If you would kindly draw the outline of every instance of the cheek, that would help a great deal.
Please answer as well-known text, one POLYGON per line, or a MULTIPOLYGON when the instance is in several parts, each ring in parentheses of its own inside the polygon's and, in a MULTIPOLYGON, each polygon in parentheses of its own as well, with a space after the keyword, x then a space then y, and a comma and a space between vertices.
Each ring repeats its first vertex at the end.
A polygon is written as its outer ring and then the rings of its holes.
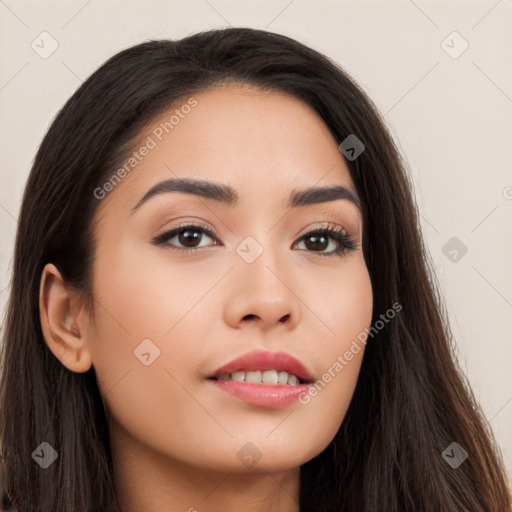
POLYGON ((197 323, 197 312, 202 308, 201 299, 217 279, 205 265, 200 266, 207 272, 204 276, 195 271, 200 265, 178 265, 163 248, 155 254, 155 247, 119 243, 97 256, 94 278, 95 315, 91 331, 91 355, 99 386, 105 403, 113 417, 130 431, 148 440, 168 439, 173 425, 174 435, 183 435, 182 442, 194 426, 205 424, 205 412, 182 387, 189 389, 191 376, 197 369, 199 344, 203 339, 201 328, 208 330, 208 322, 197 323), (177 427, 176 417, 187 419, 180 423, 183 432, 177 427))
POLYGON ((114 329, 129 335, 133 342, 147 338, 162 340, 194 306, 201 298, 209 287, 204 278, 197 275, 196 266, 177 263, 177 258, 173 260, 165 249, 152 246, 148 243, 132 243, 128 241, 119 242, 115 252, 105 253, 102 258, 98 258, 95 279, 97 285, 95 295, 101 305, 104 313, 110 314, 110 323, 114 329))
POLYGON ((326 281, 325 293, 319 294, 314 306, 320 317, 317 341, 306 356, 311 360, 320 362, 316 367, 317 381, 299 401, 305 409, 309 409, 308 418, 319 423, 318 428, 332 438, 343 420, 357 382, 365 348, 366 331, 370 328, 373 310, 373 297, 371 281, 362 256, 348 261, 338 273, 337 278, 326 281))
POLYGON ((373 296, 370 278, 362 254, 347 261, 335 274, 324 280, 325 292, 319 298, 321 302, 319 311, 323 312, 321 317, 333 332, 333 339, 338 338, 344 339, 349 334, 354 334, 353 329, 366 327, 371 321, 373 305, 373 296))

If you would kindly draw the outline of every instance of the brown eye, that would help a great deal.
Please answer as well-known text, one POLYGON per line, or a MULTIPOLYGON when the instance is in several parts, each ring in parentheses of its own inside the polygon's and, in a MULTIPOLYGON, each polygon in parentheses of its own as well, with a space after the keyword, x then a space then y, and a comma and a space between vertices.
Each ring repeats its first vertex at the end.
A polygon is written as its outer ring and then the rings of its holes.
MULTIPOLYGON (((151 243, 164 246, 181 251, 194 251, 210 245, 220 245, 220 242, 213 231, 204 226, 198 225, 183 225, 172 229, 156 237, 151 243), (205 236, 216 241, 214 244, 201 244, 205 236)), ((304 250, 324 256, 342 255, 347 251, 355 250, 356 245, 353 241, 347 234, 346 229, 335 225, 334 227, 318 229, 310 232, 300 238, 297 244, 304 243, 306 249, 298 248, 304 250)))
POLYGON ((338 255, 342 255, 347 251, 355 250, 356 246, 352 239, 347 234, 346 229, 335 226, 336 227, 314 230, 301 237, 299 244, 302 240, 306 246, 306 250, 314 252, 324 256, 338 255), (327 251, 330 246, 331 250, 327 251))
POLYGON ((179 243, 187 247, 197 247, 199 242, 200 242, 203 235, 197 231, 187 229, 179 232, 176 236, 179 243))
POLYGON ((167 245, 174 249, 186 251, 198 249, 205 246, 200 245, 206 234, 207 238, 217 239, 214 233, 209 229, 203 226, 197 225, 186 225, 184 226, 180 226, 164 233, 155 238, 152 243, 156 245, 167 245), (176 240, 171 243, 174 238, 176 240))

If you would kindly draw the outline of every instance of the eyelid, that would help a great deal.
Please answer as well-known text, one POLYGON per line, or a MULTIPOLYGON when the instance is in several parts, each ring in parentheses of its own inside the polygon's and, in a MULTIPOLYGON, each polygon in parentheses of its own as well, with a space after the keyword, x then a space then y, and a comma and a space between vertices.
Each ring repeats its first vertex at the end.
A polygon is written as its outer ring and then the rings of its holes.
POLYGON ((165 243, 165 241, 179 233, 179 231, 188 228, 194 229, 195 227, 199 231, 204 231, 205 234, 212 238, 219 240, 219 238, 213 229, 199 221, 193 221, 189 222, 184 222, 176 226, 166 230, 152 240, 152 243, 157 245, 165 243))
MULTIPOLYGON (((340 224, 336 224, 328 221, 322 221, 320 226, 310 228, 294 241, 294 246, 303 240, 308 235, 312 235, 325 232, 329 238, 336 240, 338 246, 336 250, 330 252, 314 251, 305 251, 322 256, 342 256, 347 252, 358 250, 359 244, 356 239, 352 237, 346 228, 340 224)), ((167 230, 153 239, 152 242, 155 245, 160 245, 164 246, 169 240, 177 235, 182 231, 188 229, 203 233, 223 245, 213 229, 197 220, 192 222, 185 222, 167 230)), ((167 244, 172 249, 184 253, 197 253, 201 249, 205 250, 205 247, 177 247, 167 244)), ((215 243, 212 245, 219 245, 219 243, 215 243)))

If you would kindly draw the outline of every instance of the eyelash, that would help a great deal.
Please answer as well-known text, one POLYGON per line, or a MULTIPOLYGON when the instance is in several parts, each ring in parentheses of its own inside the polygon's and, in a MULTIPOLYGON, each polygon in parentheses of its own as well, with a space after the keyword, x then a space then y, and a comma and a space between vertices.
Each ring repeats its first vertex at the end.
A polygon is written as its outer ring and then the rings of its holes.
MULTIPOLYGON (((321 256, 342 256, 347 252, 356 250, 357 244, 347 233, 345 229, 335 225, 329 224, 327 228, 321 228, 312 230, 301 237, 298 242, 310 236, 328 236, 337 241, 339 245, 335 250, 330 252, 310 251, 321 256)), ((190 253, 202 248, 197 247, 191 248, 185 248, 173 246, 167 242, 176 235, 188 230, 199 232, 205 234, 213 239, 218 239, 213 231, 204 225, 196 224, 185 224, 172 229, 154 238, 152 242, 155 245, 168 245, 171 249, 180 251, 183 253, 190 253)))

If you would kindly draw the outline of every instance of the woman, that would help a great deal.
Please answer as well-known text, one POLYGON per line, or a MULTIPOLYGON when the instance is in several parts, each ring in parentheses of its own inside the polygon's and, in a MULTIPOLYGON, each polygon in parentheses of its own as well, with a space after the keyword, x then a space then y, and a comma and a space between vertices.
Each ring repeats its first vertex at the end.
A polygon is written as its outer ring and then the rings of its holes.
POLYGON ((418 216, 405 166, 375 106, 349 75, 324 56, 287 37, 259 30, 227 29, 199 33, 178 41, 152 41, 124 50, 107 61, 74 94, 55 119, 39 149, 26 186, 18 228, 2 358, 0 441, 8 470, 9 491, 19 511, 163 510, 412 511, 510 511, 511 499, 501 456, 488 425, 451 353, 451 335, 420 234, 418 216))

